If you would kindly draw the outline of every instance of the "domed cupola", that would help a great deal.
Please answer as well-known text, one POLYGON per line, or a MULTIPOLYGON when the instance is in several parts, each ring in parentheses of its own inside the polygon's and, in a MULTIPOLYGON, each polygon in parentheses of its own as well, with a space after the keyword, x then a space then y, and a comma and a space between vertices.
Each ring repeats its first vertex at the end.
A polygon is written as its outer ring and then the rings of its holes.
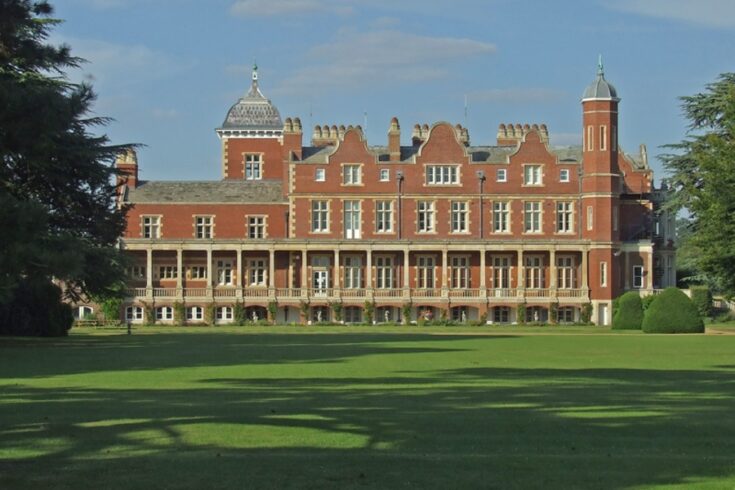
POLYGON ((254 65, 252 73, 251 87, 247 94, 231 107, 221 127, 216 130, 220 137, 280 137, 283 132, 283 124, 278 109, 260 91, 258 83, 258 67, 254 65))
POLYGON ((587 87, 583 95, 582 100, 583 102, 587 100, 605 100, 620 101, 619 100, 615 87, 606 80, 604 76, 604 71, 602 62, 602 58, 600 55, 598 62, 597 78, 587 87))

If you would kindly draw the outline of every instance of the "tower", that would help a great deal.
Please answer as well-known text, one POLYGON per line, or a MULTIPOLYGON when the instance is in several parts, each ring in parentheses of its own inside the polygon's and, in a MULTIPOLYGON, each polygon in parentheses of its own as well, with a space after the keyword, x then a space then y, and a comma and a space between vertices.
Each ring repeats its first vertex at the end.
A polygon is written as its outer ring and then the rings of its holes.
POLYGON ((580 205, 581 218, 579 222, 582 227, 582 237, 590 241, 589 264, 589 276, 590 296, 596 311, 596 322, 601 323, 609 323, 611 315, 611 299, 618 295, 619 270, 615 262, 619 239, 618 219, 619 207, 620 174, 618 166, 618 107, 620 100, 614 87, 605 78, 601 56, 598 62, 596 79, 586 88, 581 101, 583 110, 583 154, 580 205))
POLYGON ((230 108, 222 125, 215 130, 222 143, 223 161, 223 178, 231 180, 243 179, 248 180, 277 179, 282 177, 283 173, 281 141, 284 134, 284 126, 277 108, 261 92, 259 85, 258 66, 253 65, 250 88, 246 95, 242 97, 230 108))

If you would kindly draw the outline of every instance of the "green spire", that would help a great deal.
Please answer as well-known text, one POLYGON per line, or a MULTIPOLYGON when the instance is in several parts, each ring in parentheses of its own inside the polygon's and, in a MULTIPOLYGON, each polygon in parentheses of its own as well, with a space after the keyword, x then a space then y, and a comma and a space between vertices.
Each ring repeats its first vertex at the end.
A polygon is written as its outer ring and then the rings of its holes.
POLYGON ((600 53, 598 56, 598 67, 597 72, 598 76, 604 76, 604 71, 602 59, 602 55, 600 53))

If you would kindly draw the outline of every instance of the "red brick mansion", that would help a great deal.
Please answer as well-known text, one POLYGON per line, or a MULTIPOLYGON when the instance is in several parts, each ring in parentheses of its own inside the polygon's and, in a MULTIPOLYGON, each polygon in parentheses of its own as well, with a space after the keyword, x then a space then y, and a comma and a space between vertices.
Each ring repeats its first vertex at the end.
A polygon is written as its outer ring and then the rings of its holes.
POLYGON ((339 304, 344 322, 363 322, 368 308, 376 322, 398 322, 410 310, 410 320, 446 317, 460 322, 487 319, 487 323, 577 321, 586 309, 595 323, 610 324, 612 299, 626 290, 637 289, 643 293, 675 284, 673 218, 659 210, 667 190, 655 189, 644 146, 636 157, 625 154, 618 146, 618 94, 600 69, 582 97, 582 147, 552 147, 546 125, 500 124, 495 145, 471 146, 468 129, 443 122, 413 126, 410 142, 395 118, 388 124, 387 146, 369 146, 360 126, 315 126, 306 147, 300 118, 282 120, 276 107, 261 93, 256 67, 249 92, 232 106, 217 133, 221 143, 221 181, 139 181, 137 157, 131 152, 120 157, 117 165, 124 173, 120 202, 131 206, 122 246, 132 258, 128 296, 122 312, 126 321, 143 322, 147 306, 162 324, 173 320, 174 303, 183 304, 187 323, 202 322, 207 308, 214 308, 216 323, 230 323, 236 303, 244 304, 249 319, 264 319, 270 309, 279 323, 334 320, 335 305, 339 304))

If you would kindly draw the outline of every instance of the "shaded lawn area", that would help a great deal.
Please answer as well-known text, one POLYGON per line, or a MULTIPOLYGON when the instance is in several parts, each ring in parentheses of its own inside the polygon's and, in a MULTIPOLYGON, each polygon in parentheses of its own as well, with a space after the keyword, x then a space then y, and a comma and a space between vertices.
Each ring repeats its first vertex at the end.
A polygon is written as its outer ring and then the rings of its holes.
POLYGON ((546 335, 534 329, 296 328, 154 328, 139 329, 130 337, 119 331, 77 332, 65 339, 0 339, 0 489, 122 489, 315 488, 573 488, 596 489, 689 488, 735 489, 735 336, 666 336, 612 333, 604 329, 580 329, 546 335))

